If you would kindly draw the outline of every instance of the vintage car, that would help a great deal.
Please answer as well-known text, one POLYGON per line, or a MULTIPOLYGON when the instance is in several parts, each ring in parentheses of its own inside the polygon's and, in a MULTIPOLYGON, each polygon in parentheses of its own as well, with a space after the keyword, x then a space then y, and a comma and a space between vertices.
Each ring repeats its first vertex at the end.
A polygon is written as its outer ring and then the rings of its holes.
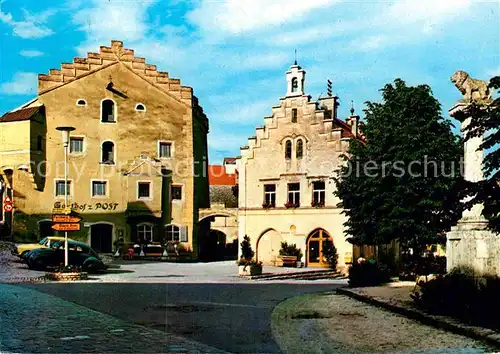
MULTIPOLYGON (((50 247, 36 249, 31 251, 26 255, 25 260, 30 269, 43 270, 50 270, 64 264, 65 251, 64 247, 65 243, 63 239, 52 243, 50 247)), ((92 273, 104 271, 109 267, 102 260, 97 253, 86 244, 78 241, 68 240, 68 263, 71 265, 81 266, 83 271, 92 273)))
POLYGON ((35 249, 44 248, 50 247, 53 242, 58 241, 64 240, 64 237, 54 236, 49 236, 41 239, 38 243, 26 244, 21 244, 17 245, 14 251, 12 251, 13 254, 22 258, 30 251, 35 249))

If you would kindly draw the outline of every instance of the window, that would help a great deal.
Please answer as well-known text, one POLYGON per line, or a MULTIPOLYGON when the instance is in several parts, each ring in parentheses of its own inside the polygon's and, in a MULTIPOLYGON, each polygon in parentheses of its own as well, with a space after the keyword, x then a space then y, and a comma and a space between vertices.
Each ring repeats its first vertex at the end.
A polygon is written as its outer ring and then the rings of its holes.
POLYGON ((169 241, 180 241, 181 231, 179 227, 175 225, 167 225, 166 228, 166 240, 169 241))
POLYGON ((297 109, 295 108, 293 109, 292 110, 292 117, 291 119, 292 123, 296 123, 297 121, 297 109))
POLYGON ((142 240, 146 240, 152 242, 153 240, 153 230, 154 226, 150 224, 140 224, 138 225, 137 226, 137 237, 139 241, 142 240))
POLYGON ((102 145, 102 154, 101 163, 106 164, 114 164, 114 144, 115 143, 107 141, 109 142, 104 142, 102 145))
POLYGON ((299 159, 301 159, 303 156, 303 142, 300 138, 297 142, 296 154, 296 158, 299 159))
POLYGON ((43 149, 43 137, 41 136, 37 136, 37 149, 38 151, 42 151, 43 149))
POLYGON ((171 158, 172 154, 172 144, 169 142, 159 142, 159 157, 162 158, 171 158))
POLYGON ((297 92, 298 90, 298 82, 297 78, 293 78, 291 82, 291 90, 292 88, 291 92, 297 92))
POLYGON ((115 104, 112 100, 108 99, 101 101, 101 122, 108 123, 112 123, 116 122, 115 111, 115 104))
POLYGON ((79 137, 70 137, 70 153, 83 153, 83 138, 79 137))
POLYGON ((139 104, 136 104, 135 109, 137 111, 142 111, 140 112, 146 111, 145 105, 141 103, 137 103, 139 104))
POLYGON ((150 189, 151 183, 149 182, 138 182, 138 199, 149 199, 151 196, 150 189))
POLYGON ((313 182, 313 204, 316 205, 324 205, 325 201, 325 182, 323 181, 317 181, 313 182))
POLYGON ((106 196, 107 181, 92 181, 92 197, 99 197, 106 196))
POLYGON ((78 99, 76 105, 79 106, 86 106, 87 104, 85 100, 81 99, 78 99))
POLYGON ((268 184, 264 185, 264 202, 266 205, 274 207, 276 203, 276 185, 274 184, 268 184))
POLYGON ((292 143, 291 141, 287 141, 285 144, 285 158, 287 159, 291 159, 292 153, 292 143))
POLYGON ((292 183, 288 184, 288 203, 290 203, 296 205, 300 205, 300 184, 298 183, 292 183))
MULTIPOLYGON (((55 188, 55 196, 58 197, 64 197, 65 195, 65 181, 56 181, 55 188)), ((70 194, 71 188, 71 181, 68 181, 68 188, 66 192, 66 193, 69 197, 70 194)))
POLYGON ((182 186, 171 186, 171 192, 172 200, 182 200, 182 186))

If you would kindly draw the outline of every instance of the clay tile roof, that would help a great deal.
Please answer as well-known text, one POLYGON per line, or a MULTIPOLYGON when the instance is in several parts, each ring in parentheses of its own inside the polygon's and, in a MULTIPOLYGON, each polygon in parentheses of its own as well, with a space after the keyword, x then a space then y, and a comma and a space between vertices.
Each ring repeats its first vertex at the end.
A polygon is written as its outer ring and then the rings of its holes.
POLYGON ((32 107, 22 109, 4 114, 0 119, 0 123, 23 121, 30 120, 35 114, 44 109, 44 108, 43 104, 42 106, 32 107))
POLYGON ((235 164, 236 162, 236 158, 232 158, 228 157, 226 158, 224 158, 224 164, 235 164))
POLYGON ((227 174, 224 166, 218 165, 209 165, 208 169, 209 185, 214 186, 219 185, 219 186, 223 185, 227 185, 234 186, 237 184, 236 178, 236 174, 227 174))

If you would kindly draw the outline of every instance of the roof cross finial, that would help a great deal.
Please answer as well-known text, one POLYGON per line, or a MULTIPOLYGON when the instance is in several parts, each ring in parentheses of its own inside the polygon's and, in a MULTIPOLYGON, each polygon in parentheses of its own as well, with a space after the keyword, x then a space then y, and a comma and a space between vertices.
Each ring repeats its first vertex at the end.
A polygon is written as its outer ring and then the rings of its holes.
POLYGON ((297 65, 297 51, 295 48, 294 52, 295 50, 295 58, 294 65, 297 65))
POLYGON ((354 111, 355 112, 353 100, 351 100, 351 110, 350 108, 351 115, 354 115, 354 111))

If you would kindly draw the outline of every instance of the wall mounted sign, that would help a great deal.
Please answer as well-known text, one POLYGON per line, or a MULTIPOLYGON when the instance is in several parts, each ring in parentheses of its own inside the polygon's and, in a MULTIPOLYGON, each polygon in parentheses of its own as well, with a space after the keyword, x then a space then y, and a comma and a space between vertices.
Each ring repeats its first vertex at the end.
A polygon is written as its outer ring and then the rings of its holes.
MULTIPOLYGON (((116 210, 119 204, 120 203, 88 203, 80 204, 75 202, 70 205, 69 205, 73 210, 77 210, 81 212, 84 211, 112 211, 116 210)), ((64 203, 62 202, 55 202, 54 204, 54 208, 64 208, 64 203)))

